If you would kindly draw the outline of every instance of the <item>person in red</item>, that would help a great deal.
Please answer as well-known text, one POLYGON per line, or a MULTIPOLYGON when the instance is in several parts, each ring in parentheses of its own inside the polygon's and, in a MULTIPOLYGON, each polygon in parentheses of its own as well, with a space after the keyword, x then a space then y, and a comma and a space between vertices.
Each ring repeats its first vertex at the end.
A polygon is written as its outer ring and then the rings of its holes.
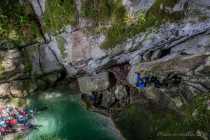
POLYGON ((17 120, 15 119, 11 119, 13 120, 9 120, 9 124, 12 126, 17 124, 17 120))

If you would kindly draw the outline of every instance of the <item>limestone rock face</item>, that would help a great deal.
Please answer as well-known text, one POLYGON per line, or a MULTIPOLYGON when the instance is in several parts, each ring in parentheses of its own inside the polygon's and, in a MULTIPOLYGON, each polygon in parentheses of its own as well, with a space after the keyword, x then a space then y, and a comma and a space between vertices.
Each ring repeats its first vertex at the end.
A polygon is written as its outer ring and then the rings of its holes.
POLYGON ((123 0, 123 4, 130 13, 141 11, 146 11, 154 4, 155 0, 123 0))
MULTIPOLYGON (((158 11, 169 14, 179 12, 183 13, 184 18, 177 20, 167 20, 157 27, 148 28, 136 35, 124 40, 113 48, 105 50, 100 47, 106 39, 106 33, 102 32, 95 34, 85 32, 87 27, 90 27, 93 22, 88 23, 88 19, 83 19, 83 17, 78 17, 78 27, 67 26, 55 34, 46 33, 45 39, 35 45, 27 46, 21 49, 12 49, 4 51, 0 51, 0 79, 2 79, 2 90, 1 94, 7 96, 9 92, 18 97, 24 85, 25 81, 31 81, 31 77, 39 77, 34 84, 29 82, 32 86, 34 90, 38 87, 46 87, 55 83, 62 77, 69 78, 77 78, 82 93, 101 92, 103 95, 102 105, 108 106, 119 100, 123 100, 129 93, 129 86, 135 88, 135 72, 140 72, 142 76, 153 75, 157 77, 163 84, 160 89, 151 88, 146 89, 145 97, 158 103, 162 97, 167 100, 163 103, 169 106, 174 105, 178 107, 187 100, 191 100, 194 96, 205 92, 209 92, 210 88, 209 74, 210 70, 210 58, 209 54, 210 50, 210 17, 209 2, 205 0, 198 1, 196 0, 181 0, 169 6, 162 2, 157 4, 155 0, 122 0, 124 6, 129 14, 138 14, 138 12, 145 12, 145 17, 154 7, 158 11), (113 72, 117 80, 119 85, 114 85, 115 87, 110 88, 110 82, 109 75, 106 71, 113 66, 117 66, 120 70, 116 70, 117 74, 113 72), (121 70, 120 66, 126 64, 131 68, 126 82, 127 70, 121 70), (180 80, 177 84, 176 81, 177 76, 180 80), (8 93, 6 89, 10 89, 8 93)), ((42 22, 46 6, 46 0, 30 0, 37 17, 42 22)), ((81 11, 81 0, 75 2, 78 15, 81 11)), ((102 27, 109 28, 109 25, 101 25, 102 27)))
MULTIPOLYGON (((47 41, 41 43, 36 47, 31 47, 34 49, 25 49, 29 53, 29 57, 33 66, 32 70, 34 75, 40 75, 57 71, 65 71, 69 77, 76 77, 82 73, 91 74, 106 68, 112 65, 116 65, 125 63, 129 63, 132 65, 141 61, 152 61, 167 56, 173 57, 173 55, 181 54, 195 54, 209 51, 209 34, 203 33, 208 31, 210 27, 208 19, 209 11, 208 6, 208 2, 204 1, 199 2, 195 1, 189 2, 189 0, 182 0, 175 3, 173 1, 173 7, 167 7, 163 2, 157 5, 160 7, 155 7, 157 1, 153 0, 122 0, 123 4, 129 13, 141 11, 148 12, 154 8, 165 10, 170 13, 184 11, 189 16, 179 21, 171 21, 170 23, 166 22, 157 28, 153 29, 149 29, 130 38, 125 40, 121 44, 115 45, 117 47, 106 50, 99 48, 106 38, 103 32, 99 34, 89 34, 83 31, 87 28, 85 26, 87 23, 82 20, 82 17, 78 17, 78 28, 76 27, 66 26, 61 33, 51 36, 53 35, 48 34, 47 41), (203 16, 207 20, 200 20, 203 16), (186 12, 186 6, 188 9, 186 12)), ((31 0, 38 17, 45 11, 45 0, 31 0)), ((78 14, 81 12, 81 0, 77 0, 76 3, 76 7, 78 14)))
POLYGON ((46 0, 30 0, 30 2, 32 5, 36 15, 38 16, 39 20, 42 20, 42 17, 45 11, 45 4, 46 0))
POLYGON ((75 31, 71 28, 67 28, 65 32, 57 36, 51 36, 50 39, 49 43, 45 43, 37 46, 36 47, 32 46, 30 48, 30 46, 25 49, 24 48, 24 53, 28 53, 28 58, 32 64, 32 74, 35 75, 40 75, 57 71, 66 71, 69 77, 74 76, 78 73, 83 70, 87 71, 87 67, 89 67, 88 62, 88 61, 92 60, 96 60, 96 61, 106 56, 106 52, 100 48, 99 47, 101 43, 102 43, 104 39, 103 35, 92 36, 88 36, 82 32, 80 31, 75 31))
POLYGON ((93 92, 106 90, 110 85, 109 76, 108 72, 102 72, 104 73, 100 73, 93 76, 86 76, 78 78, 79 88, 80 86, 80 91, 83 93, 89 93, 93 92))
POLYGON ((209 82, 210 84, 210 74, 202 71, 209 69, 208 65, 208 61, 210 54, 208 53, 199 54, 188 56, 178 56, 171 58, 163 58, 155 61, 142 63, 137 64, 132 67, 129 73, 128 78, 129 83, 135 86, 136 82, 136 72, 141 74, 142 77, 147 76, 155 76, 160 82, 160 88, 155 88, 155 90, 149 91, 150 88, 155 86, 153 84, 149 84, 145 89, 145 96, 152 100, 156 102, 159 100, 159 96, 160 92, 165 94, 169 99, 170 97, 170 102, 174 104, 178 107, 182 106, 184 102, 182 101, 191 101, 194 96, 201 94, 208 93, 210 90, 209 82))

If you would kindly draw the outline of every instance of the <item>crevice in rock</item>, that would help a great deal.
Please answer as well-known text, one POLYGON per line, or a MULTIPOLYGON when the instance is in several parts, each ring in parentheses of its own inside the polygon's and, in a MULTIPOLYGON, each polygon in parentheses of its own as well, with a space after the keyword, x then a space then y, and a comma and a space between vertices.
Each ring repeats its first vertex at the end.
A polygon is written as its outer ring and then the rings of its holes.
MULTIPOLYGON (((38 27, 39 31, 41 35, 44 40, 45 43, 48 41, 44 34, 44 32, 43 28, 44 30, 43 26, 42 21, 41 23, 39 16, 38 18, 38 14, 37 16, 35 10, 32 3, 33 2, 31 2, 28 0, 28 2, 33 10, 34 15, 36 15, 34 18, 36 19, 34 19, 38 27)), ((42 12, 43 12, 42 9, 41 5, 39 0, 37 0, 37 2, 42 12)))
POLYGON ((40 55, 41 57, 41 53, 40 46, 38 46, 37 50, 38 48, 38 58, 40 71, 43 73, 44 71, 44 69, 41 62, 42 61, 40 55))
POLYGON ((171 52, 171 48, 167 48, 169 49, 165 49, 161 50, 161 52, 159 58, 159 59, 164 57, 170 54, 171 52))
POLYGON ((59 61, 59 59, 54 51, 51 47, 48 47, 48 48, 51 52, 60 66, 61 66, 64 71, 66 72, 66 68, 64 67, 63 63, 59 61))
POLYGON ((41 12, 43 16, 44 12, 41 5, 40 0, 37 0, 37 2, 41 11, 41 12))

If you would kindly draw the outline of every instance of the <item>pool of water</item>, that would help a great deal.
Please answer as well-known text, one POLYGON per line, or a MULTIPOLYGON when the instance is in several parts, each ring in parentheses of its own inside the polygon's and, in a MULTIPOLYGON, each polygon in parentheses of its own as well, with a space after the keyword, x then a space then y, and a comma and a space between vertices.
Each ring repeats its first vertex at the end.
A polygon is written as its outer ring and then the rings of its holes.
POLYGON ((45 139, 50 140, 54 138, 61 140, 120 140, 124 139, 120 135, 119 130, 115 129, 113 124, 111 120, 103 116, 86 110, 81 104, 79 95, 62 95, 60 91, 52 92, 51 92, 44 95, 40 98, 32 99, 31 104, 35 107, 39 107, 46 106, 48 109, 37 114, 34 120, 36 124, 41 126, 40 128, 31 132, 26 138, 26 140, 41 140, 41 138, 45 139))

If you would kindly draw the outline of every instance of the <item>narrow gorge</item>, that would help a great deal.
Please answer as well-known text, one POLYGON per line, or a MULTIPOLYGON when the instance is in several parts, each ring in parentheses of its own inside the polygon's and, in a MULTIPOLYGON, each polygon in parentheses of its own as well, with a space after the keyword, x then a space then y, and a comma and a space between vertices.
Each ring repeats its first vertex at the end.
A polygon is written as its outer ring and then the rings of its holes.
POLYGON ((15 134, 11 136, 1 136, 5 140, 21 139, 32 140, 161 140, 171 140, 175 139, 186 140, 210 140, 210 0, 0 0, 0 106, 13 106, 17 107, 34 106, 47 106, 48 110, 39 113, 35 122, 45 126, 32 131, 26 136, 21 137, 15 134))

